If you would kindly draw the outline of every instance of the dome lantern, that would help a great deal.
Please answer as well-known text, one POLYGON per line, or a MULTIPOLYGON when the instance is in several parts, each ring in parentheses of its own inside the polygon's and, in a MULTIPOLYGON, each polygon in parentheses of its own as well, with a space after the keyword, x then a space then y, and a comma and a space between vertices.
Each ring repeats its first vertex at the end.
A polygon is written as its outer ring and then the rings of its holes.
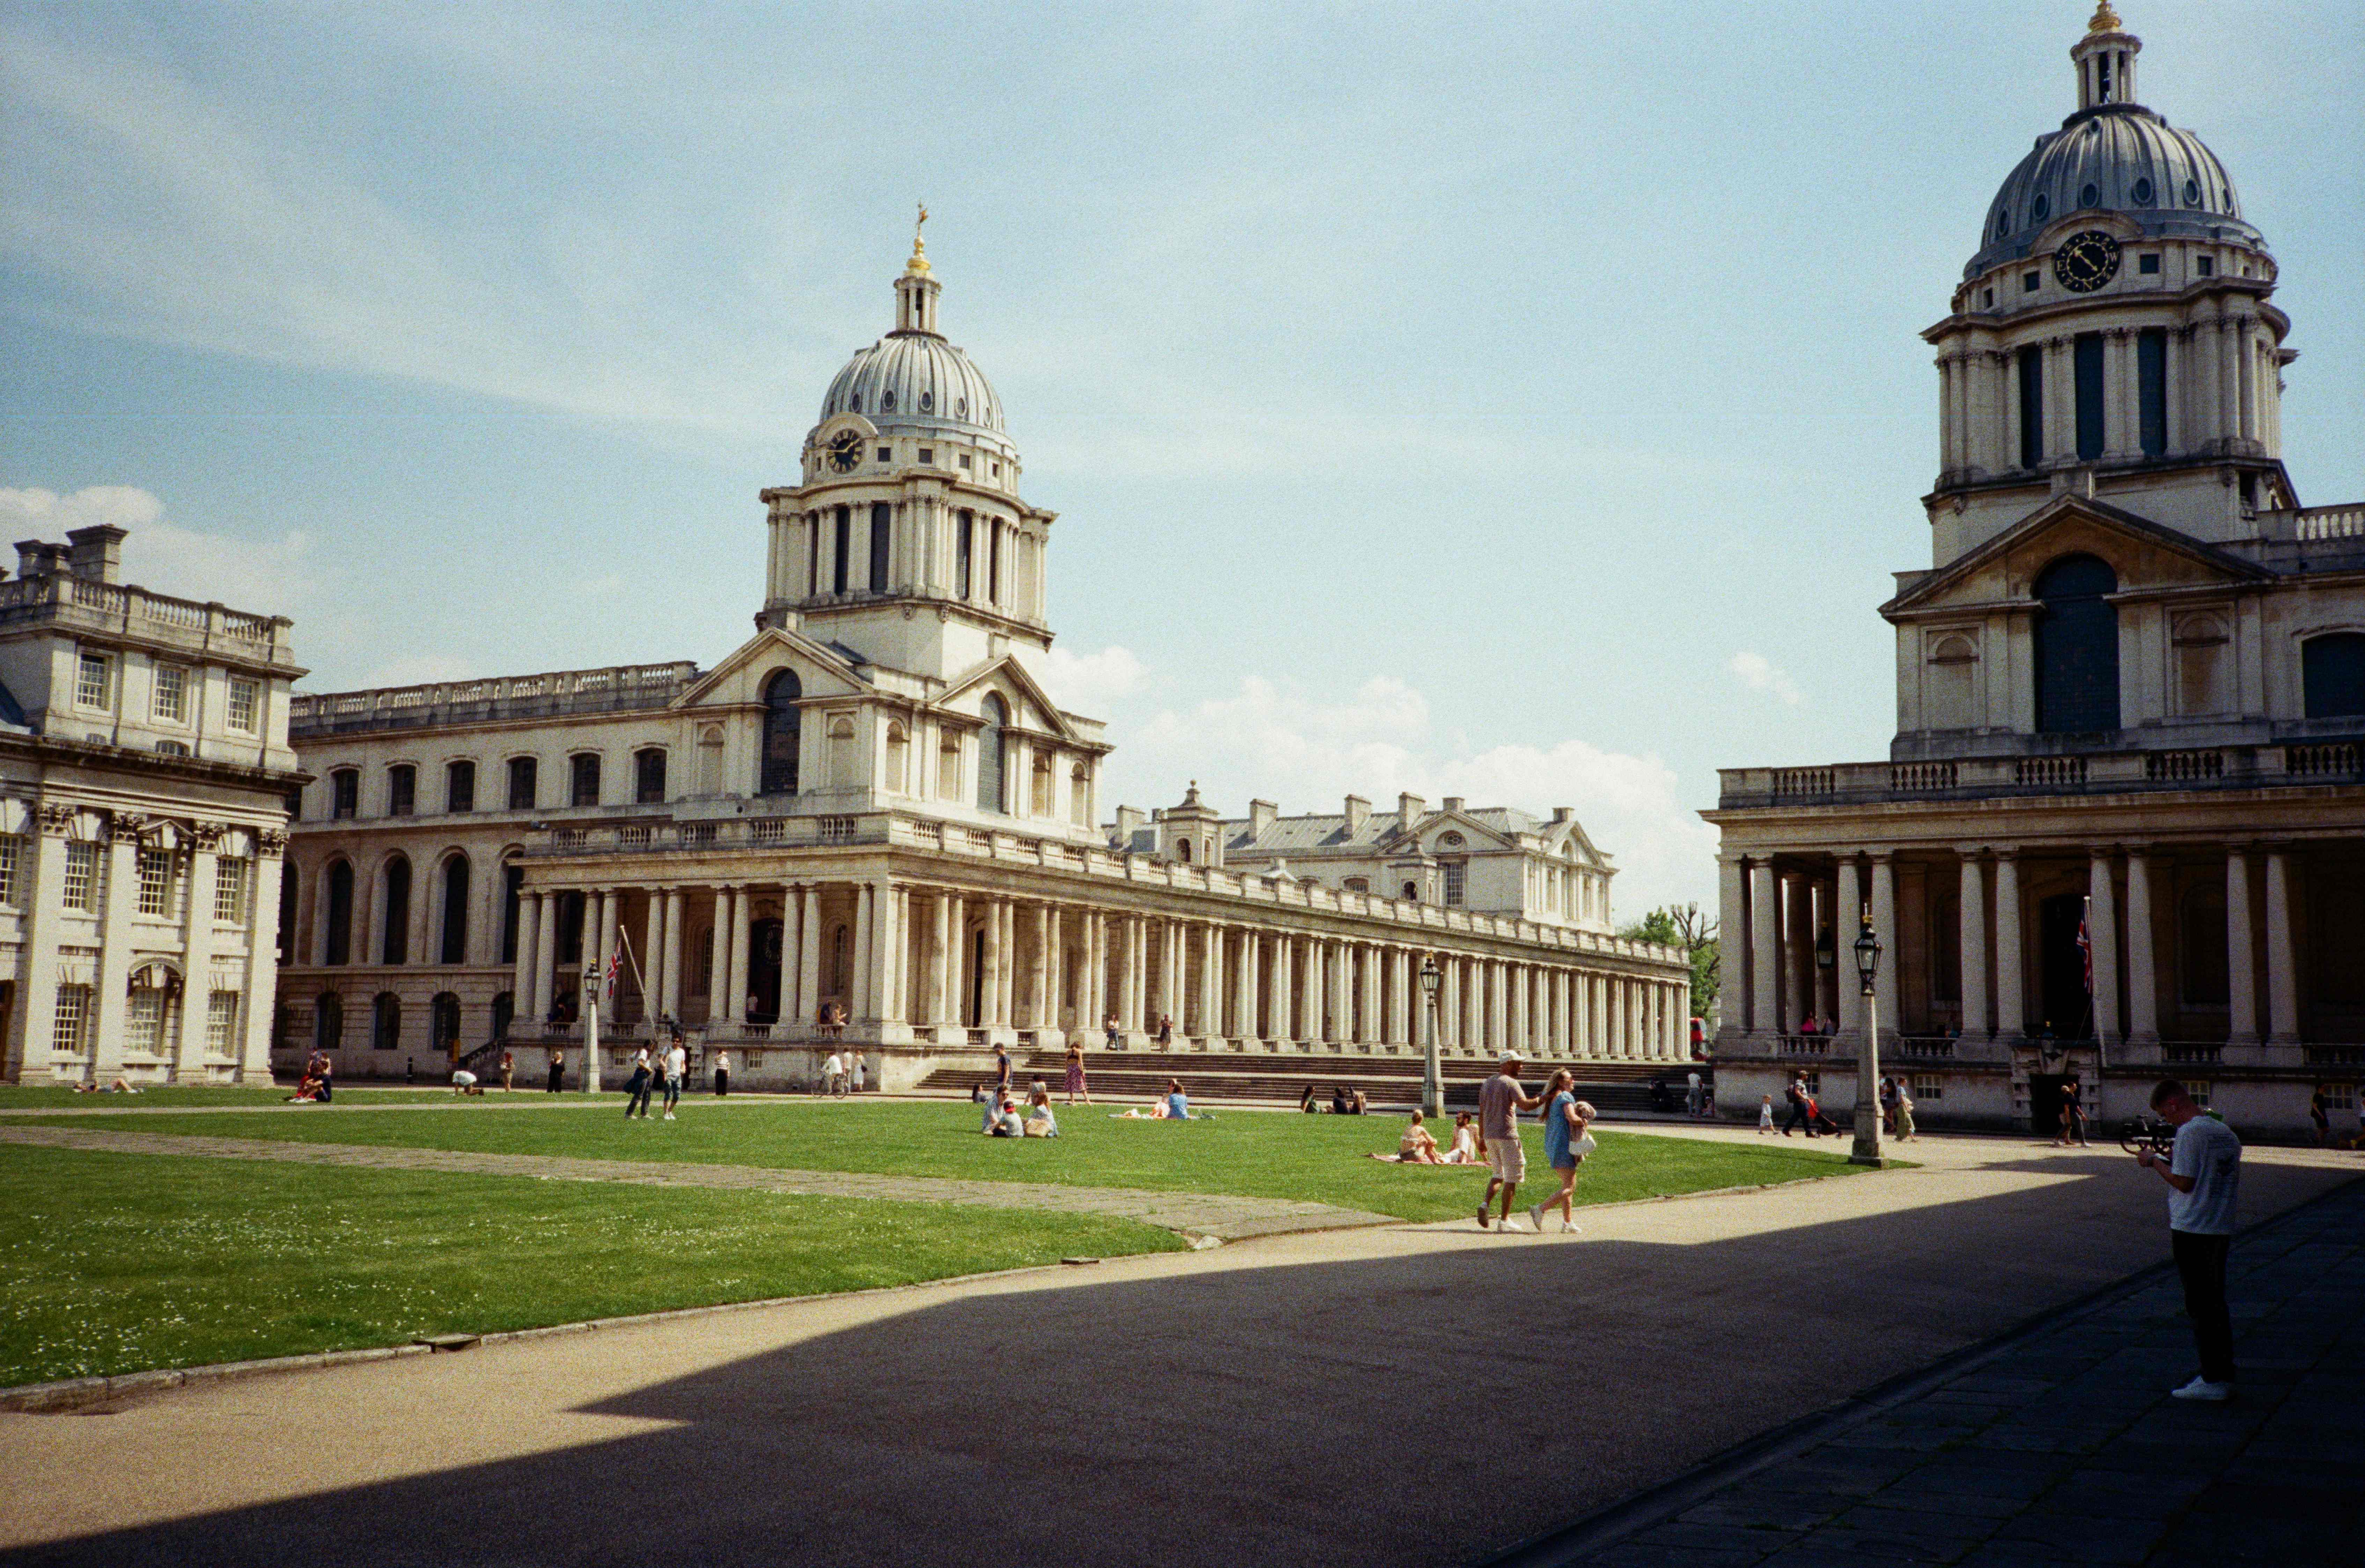
POLYGON ((2141 49, 2141 39, 2124 30, 2122 21, 2108 0, 2100 0, 2084 37, 2069 51, 2078 73, 2079 110, 2090 110, 2113 105, 2136 103, 2135 61, 2141 49))
POLYGON ((902 274, 895 282, 898 302, 897 333, 921 333, 941 336, 937 315, 937 300, 942 286, 932 276, 932 267, 925 256, 923 231, 928 214, 924 204, 919 207, 915 228, 913 251, 902 274))

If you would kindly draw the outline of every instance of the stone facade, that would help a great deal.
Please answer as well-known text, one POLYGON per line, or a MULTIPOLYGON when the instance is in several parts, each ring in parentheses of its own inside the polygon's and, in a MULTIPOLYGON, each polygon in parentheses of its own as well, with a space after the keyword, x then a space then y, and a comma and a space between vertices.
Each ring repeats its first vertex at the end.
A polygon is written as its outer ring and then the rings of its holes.
POLYGON ((302 778, 286 737, 295 666, 287 621, 161 595, 118 581, 121 529, 100 526, 74 531, 66 545, 19 543, 19 576, 0 585, 0 1039, 6 1039, 0 1079, 28 1083, 267 1081, 287 799, 302 778))
POLYGON ((1055 516, 1020 498, 1020 464, 990 384, 936 329, 939 284, 919 248, 896 285, 897 327, 840 372, 805 442, 800 484, 763 490, 769 544, 756 635, 711 671, 686 664, 577 671, 297 699, 291 734, 312 775, 295 832, 282 1054, 325 1046, 349 1077, 441 1071, 461 1055, 506 1039, 533 1078, 555 1046, 580 1083, 583 973, 617 973, 601 1015, 611 1070, 662 1020, 683 1025, 700 1055, 728 1047, 743 1082, 803 1081, 834 1038, 864 1045, 882 1082, 899 1087, 994 1044, 1102 1043, 1107 1018, 1131 1047, 1169 1036, 1176 1051, 1410 1053, 1420 1040, 1419 968, 1440 965, 1439 1037, 1452 1051, 1669 1059, 1684 1057, 1689 976, 1681 953, 1610 934, 1608 863, 1564 811, 1547 823, 1502 810, 1428 813, 1400 801, 1399 830, 1285 834, 1267 805, 1229 824, 1192 796, 1156 818, 1101 806, 1104 726, 1058 707, 1033 673, 1049 644, 1046 566, 1055 516))
POLYGON ((1866 1018, 1847 949, 1866 918, 1886 948, 1876 998, 1885 1066, 1913 1081, 1923 1123, 2050 1127, 2071 1079, 2088 1109, 2113 1121, 2141 1114, 2158 1076, 2182 1074, 2240 1126, 2303 1131, 2314 1088, 2349 1107, 2365 1055, 2365 505, 2301 508, 2281 457, 2280 392, 2289 320, 2270 303, 2277 270, 2213 153, 2132 100, 2136 40, 2104 6, 2075 50, 2080 107, 2006 180, 1948 317, 1923 334, 1939 349, 1942 472, 1928 498, 1933 566, 1903 574, 1881 613, 1896 627, 1898 733, 1888 762, 1725 770, 1720 797, 1725 987, 1718 1052, 1721 1104, 1742 1115, 1793 1070, 1821 1073, 1832 1102, 1850 1105, 1866 1018))

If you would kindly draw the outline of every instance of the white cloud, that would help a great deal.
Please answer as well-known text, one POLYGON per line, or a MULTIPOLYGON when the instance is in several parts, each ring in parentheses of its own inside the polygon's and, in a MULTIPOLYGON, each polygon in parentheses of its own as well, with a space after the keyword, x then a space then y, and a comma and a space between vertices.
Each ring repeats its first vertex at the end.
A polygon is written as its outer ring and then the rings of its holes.
POLYGON ((149 489, 127 486, 95 486, 66 494, 38 487, 0 488, 0 526, 11 530, 9 539, 37 536, 60 543, 70 531, 105 522, 129 531, 122 546, 122 579, 173 597, 221 603, 250 612, 290 615, 318 600, 319 585, 310 557, 311 538, 297 531, 275 540, 257 541, 187 529, 165 519, 163 502, 149 489))
POLYGON ((1091 718, 1104 718, 1120 700, 1137 693, 1147 676, 1147 666, 1131 652, 1121 645, 1114 645, 1082 655, 1057 646, 1039 658, 1024 653, 1021 659, 1059 705, 1068 711, 1091 718))
POLYGON ((1170 803, 1193 778, 1220 811, 1241 814, 1250 797, 1274 800, 1285 812, 1336 811, 1346 793, 1363 795, 1380 810, 1393 810, 1398 792, 1417 794, 1433 808, 1447 795, 1463 796, 1473 807, 1513 806, 1545 817, 1554 806, 1571 806, 1590 837, 1620 868, 1615 892, 1620 919, 1669 902, 1713 902, 1716 833, 1680 800, 1678 777, 1660 757, 1609 751, 1579 739, 1475 747, 1462 737, 1433 734, 1430 702, 1419 689, 1396 678, 1373 678, 1347 694, 1334 694, 1251 676, 1231 695, 1190 705, 1113 714, 1113 781, 1117 795, 1143 806, 1170 803))
POLYGON ((1756 652, 1745 650, 1733 654, 1726 666, 1752 690, 1769 692, 1787 705, 1797 706, 1804 701, 1804 694, 1787 672, 1756 652))

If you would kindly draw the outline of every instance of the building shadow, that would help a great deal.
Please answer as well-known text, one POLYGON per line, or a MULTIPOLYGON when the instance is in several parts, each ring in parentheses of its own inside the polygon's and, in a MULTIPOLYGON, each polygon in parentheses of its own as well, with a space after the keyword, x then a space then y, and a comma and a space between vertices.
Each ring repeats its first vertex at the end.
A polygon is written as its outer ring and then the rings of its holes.
MULTIPOLYGON (((622 1564, 1425 1564, 1467 1562, 1665 1477, 1754 1433, 1856 1392, 2167 1255, 2158 1201, 2098 1149, 2093 1159, 2030 1163, 2077 1179, 2008 1193, 1687 1245, 1673 1204, 1668 1239, 1557 1245, 1514 1235, 1472 1249, 1335 1262, 1243 1267, 951 1298, 633 1391, 587 1409, 680 1424, 667 1429, 20 1550, 7 1564, 350 1564, 359 1568, 622 1564)), ((2265 1213, 2345 1182, 2338 1171, 2269 1170, 2249 1199, 2265 1213)), ((485 1353, 580 1355, 586 1339, 485 1353)), ((620 1355, 646 1340, 616 1335, 620 1355)))

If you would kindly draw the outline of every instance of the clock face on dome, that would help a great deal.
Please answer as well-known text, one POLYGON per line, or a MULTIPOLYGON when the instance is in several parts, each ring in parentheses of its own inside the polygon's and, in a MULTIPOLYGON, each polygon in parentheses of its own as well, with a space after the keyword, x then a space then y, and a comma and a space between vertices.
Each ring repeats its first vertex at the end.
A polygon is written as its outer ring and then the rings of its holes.
POLYGON ((848 430, 841 432, 830 441, 827 447, 830 466, 840 474, 852 472, 860 463, 866 440, 858 431, 848 430))
POLYGON ((2106 285, 2114 275, 2120 263, 2121 246, 2111 235, 2091 230, 2072 236, 2062 243, 2054 256, 2054 271, 2062 286, 2075 293, 2090 293, 2106 285))

